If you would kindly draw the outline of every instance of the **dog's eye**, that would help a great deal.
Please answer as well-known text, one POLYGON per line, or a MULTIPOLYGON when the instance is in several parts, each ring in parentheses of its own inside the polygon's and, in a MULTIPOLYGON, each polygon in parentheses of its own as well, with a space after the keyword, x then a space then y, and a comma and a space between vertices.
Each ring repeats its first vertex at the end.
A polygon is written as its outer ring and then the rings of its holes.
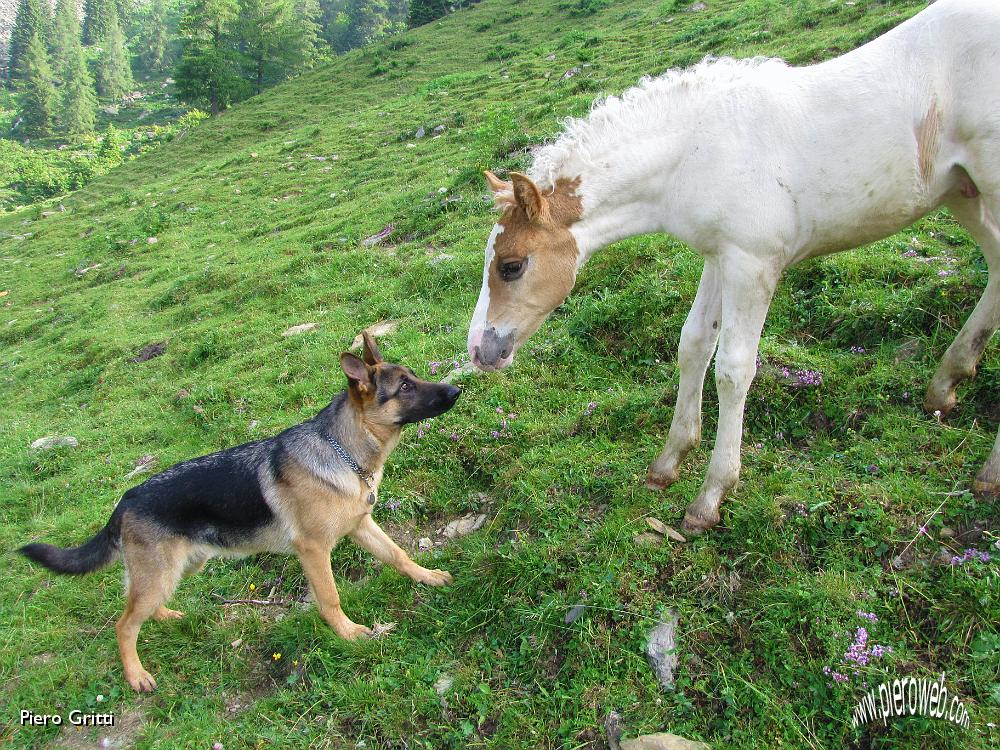
POLYGON ((405 392, 406 392, 410 391, 412 387, 410 383, 405 381, 403 381, 400 387, 400 391, 405 392))
POLYGON ((500 271, 501 277, 504 281, 509 282, 518 279, 523 275, 526 265, 526 259, 521 259, 504 262, 500 265, 500 271))

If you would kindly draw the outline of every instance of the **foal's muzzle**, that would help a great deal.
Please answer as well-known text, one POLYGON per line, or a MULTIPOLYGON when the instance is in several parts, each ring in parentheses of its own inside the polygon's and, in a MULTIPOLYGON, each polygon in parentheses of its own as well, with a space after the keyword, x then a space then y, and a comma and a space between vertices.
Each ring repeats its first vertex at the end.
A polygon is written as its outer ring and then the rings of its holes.
POLYGON ((502 369, 510 364, 513 358, 516 329, 501 336, 494 326, 486 326, 478 343, 473 345, 470 349, 470 356, 474 365, 484 370, 502 369))

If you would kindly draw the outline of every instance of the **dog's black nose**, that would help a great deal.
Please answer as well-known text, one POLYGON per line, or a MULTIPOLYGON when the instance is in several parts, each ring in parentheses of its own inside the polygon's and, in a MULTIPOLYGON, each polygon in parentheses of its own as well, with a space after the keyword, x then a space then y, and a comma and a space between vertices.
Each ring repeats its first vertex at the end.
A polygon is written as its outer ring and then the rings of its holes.
POLYGON ((462 392, 461 389, 453 385, 448 385, 445 393, 445 397, 449 404, 454 405, 452 404, 456 403, 462 392))

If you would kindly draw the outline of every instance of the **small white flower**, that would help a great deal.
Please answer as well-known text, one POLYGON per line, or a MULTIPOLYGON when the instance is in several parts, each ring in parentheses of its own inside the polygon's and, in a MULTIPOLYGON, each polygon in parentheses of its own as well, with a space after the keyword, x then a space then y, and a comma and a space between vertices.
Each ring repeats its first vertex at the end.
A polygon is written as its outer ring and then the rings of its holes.
POLYGON ((99 694, 96 696, 96 700, 98 703, 104 701, 105 697, 103 694, 99 694))

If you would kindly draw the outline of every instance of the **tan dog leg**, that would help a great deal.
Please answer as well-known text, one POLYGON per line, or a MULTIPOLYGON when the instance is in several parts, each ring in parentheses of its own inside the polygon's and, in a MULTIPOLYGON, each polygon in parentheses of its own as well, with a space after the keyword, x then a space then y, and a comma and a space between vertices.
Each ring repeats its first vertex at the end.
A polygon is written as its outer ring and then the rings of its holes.
POLYGON ((295 541, 293 545, 297 553, 316 600, 321 616, 339 636, 347 640, 354 640, 362 636, 369 635, 373 632, 369 628, 351 621, 342 610, 339 596, 333 576, 330 555, 333 548, 323 545, 318 545, 309 541, 295 541))
POLYGON ((144 668, 137 653, 137 637, 142 624, 151 617, 162 619, 181 615, 164 607, 163 603, 171 596, 180 578, 183 562, 180 545, 170 541, 149 543, 125 537, 124 556, 128 574, 127 606, 123 614, 116 624, 117 640, 126 680, 133 689, 140 692, 152 692, 156 687, 156 680, 144 668))
POLYGON ((446 571, 427 569, 414 562, 378 525, 368 514, 350 535, 353 541, 371 553, 378 559, 415 581, 434 586, 441 586, 452 582, 452 575, 446 571))

